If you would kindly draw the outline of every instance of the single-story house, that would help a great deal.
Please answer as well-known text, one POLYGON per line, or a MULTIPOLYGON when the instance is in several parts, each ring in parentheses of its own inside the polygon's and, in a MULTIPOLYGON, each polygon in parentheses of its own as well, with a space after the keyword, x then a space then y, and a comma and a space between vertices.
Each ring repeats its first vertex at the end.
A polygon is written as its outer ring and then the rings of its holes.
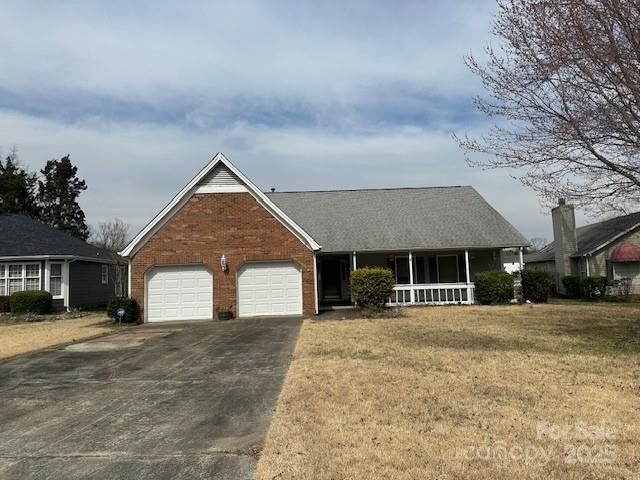
POLYGON ((10 295, 14 292, 28 290, 45 290, 51 292, 53 299, 53 306, 56 310, 104 305, 116 292, 114 262, 108 252, 25 215, 0 213, 0 295, 10 295))
POLYGON ((388 266, 395 274, 396 284, 390 304, 473 303, 474 273, 489 269, 501 269, 501 248, 527 246, 527 240, 470 186, 263 193, 220 152, 135 237, 121 253, 130 260, 130 295, 138 300, 147 322, 186 319, 211 319, 222 309, 231 309, 237 317, 280 315, 312 315, 324 306, 349 303, 349 278, 352 270, 366 266, 388 266))
POLYGON ((613 218, 576 228, 574 206, 560 199, 558 206, 552 209, 552 216, 554 240, 540 251, 525 256, 526 267, 548 271, 554 275, 558 292, 564 293, 561 277, 568 275, 574 275, 583 277, 596 276, 607 277, 610 281, 625 278, 631 279, 631 294, 640 294, 640 212, 613 218))

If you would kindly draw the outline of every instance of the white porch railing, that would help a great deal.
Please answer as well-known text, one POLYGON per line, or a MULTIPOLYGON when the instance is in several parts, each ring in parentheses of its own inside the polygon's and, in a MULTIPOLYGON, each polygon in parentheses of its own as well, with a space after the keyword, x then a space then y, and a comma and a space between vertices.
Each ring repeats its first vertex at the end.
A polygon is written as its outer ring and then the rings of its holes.
POLYGON ((474 283, 443 283, 441 284, 419 284, 411 285, 399 284, 394 287, 393 292, 389 300, 388 305, 393 306, 416 304, 431 304, 435 305, 458 304, 470 304, 474 303, 474 283))

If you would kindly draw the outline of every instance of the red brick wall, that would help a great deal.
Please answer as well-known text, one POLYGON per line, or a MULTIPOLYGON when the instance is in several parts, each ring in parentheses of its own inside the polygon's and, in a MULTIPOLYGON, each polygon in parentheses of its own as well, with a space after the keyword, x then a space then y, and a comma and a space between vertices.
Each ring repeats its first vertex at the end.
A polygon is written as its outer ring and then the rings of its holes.
POLYGON ((303 287, 303 311, 305 315, 312 315, 315 309, 313 271, 313 253, 285 227, 256 201, 249 193, 221 193, 217 194, 196 194, 148 240, 131 260, 131 294, 144 308, 144 274, 152 267, 161 265, 198 264, 207 265, 213 273, 213 294, 214 316, 219 308, 233 307, 234 314, 237 314, 236 295, 236 272, 245 262, 258 261, 292 260, 301 268, 303 287), (228 271, 223 273, 219 263, 223 253, 227 259, 228 271))

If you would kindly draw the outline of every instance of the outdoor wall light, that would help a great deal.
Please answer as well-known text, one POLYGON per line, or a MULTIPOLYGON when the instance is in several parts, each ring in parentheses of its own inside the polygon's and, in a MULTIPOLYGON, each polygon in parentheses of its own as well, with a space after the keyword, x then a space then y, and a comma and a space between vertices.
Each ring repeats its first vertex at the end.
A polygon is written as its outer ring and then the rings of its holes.
POLYGON ((222 269, 223 272, 225 272, 228 270, 228 266, 227 261, 224 255, 223 255, 220 260, 220 265, 222 269))

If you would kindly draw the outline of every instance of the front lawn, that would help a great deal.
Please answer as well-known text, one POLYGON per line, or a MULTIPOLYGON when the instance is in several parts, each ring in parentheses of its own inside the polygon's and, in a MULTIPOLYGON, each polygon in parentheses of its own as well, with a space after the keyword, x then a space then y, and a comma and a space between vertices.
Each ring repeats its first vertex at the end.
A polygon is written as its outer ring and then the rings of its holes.
POLYGON ((110 332, 116 325, 102 313, 92 313, 76 318, 70 318, 62 314, 43 316, 35 321, 30 317, 26 319, 31 321, 25 324, 23 316, 0 316, 0 359, 10 356, 70 342, 97 335, 110 332))
POLYGON ((258 465, 257 479, 425 479, 531 479, 636 478, 640 469, 640 333, 637 328, 640 310, 613 305, 533 305, 497 307, 439 307, 407 309, 405 318, 306 321, 258 465))

